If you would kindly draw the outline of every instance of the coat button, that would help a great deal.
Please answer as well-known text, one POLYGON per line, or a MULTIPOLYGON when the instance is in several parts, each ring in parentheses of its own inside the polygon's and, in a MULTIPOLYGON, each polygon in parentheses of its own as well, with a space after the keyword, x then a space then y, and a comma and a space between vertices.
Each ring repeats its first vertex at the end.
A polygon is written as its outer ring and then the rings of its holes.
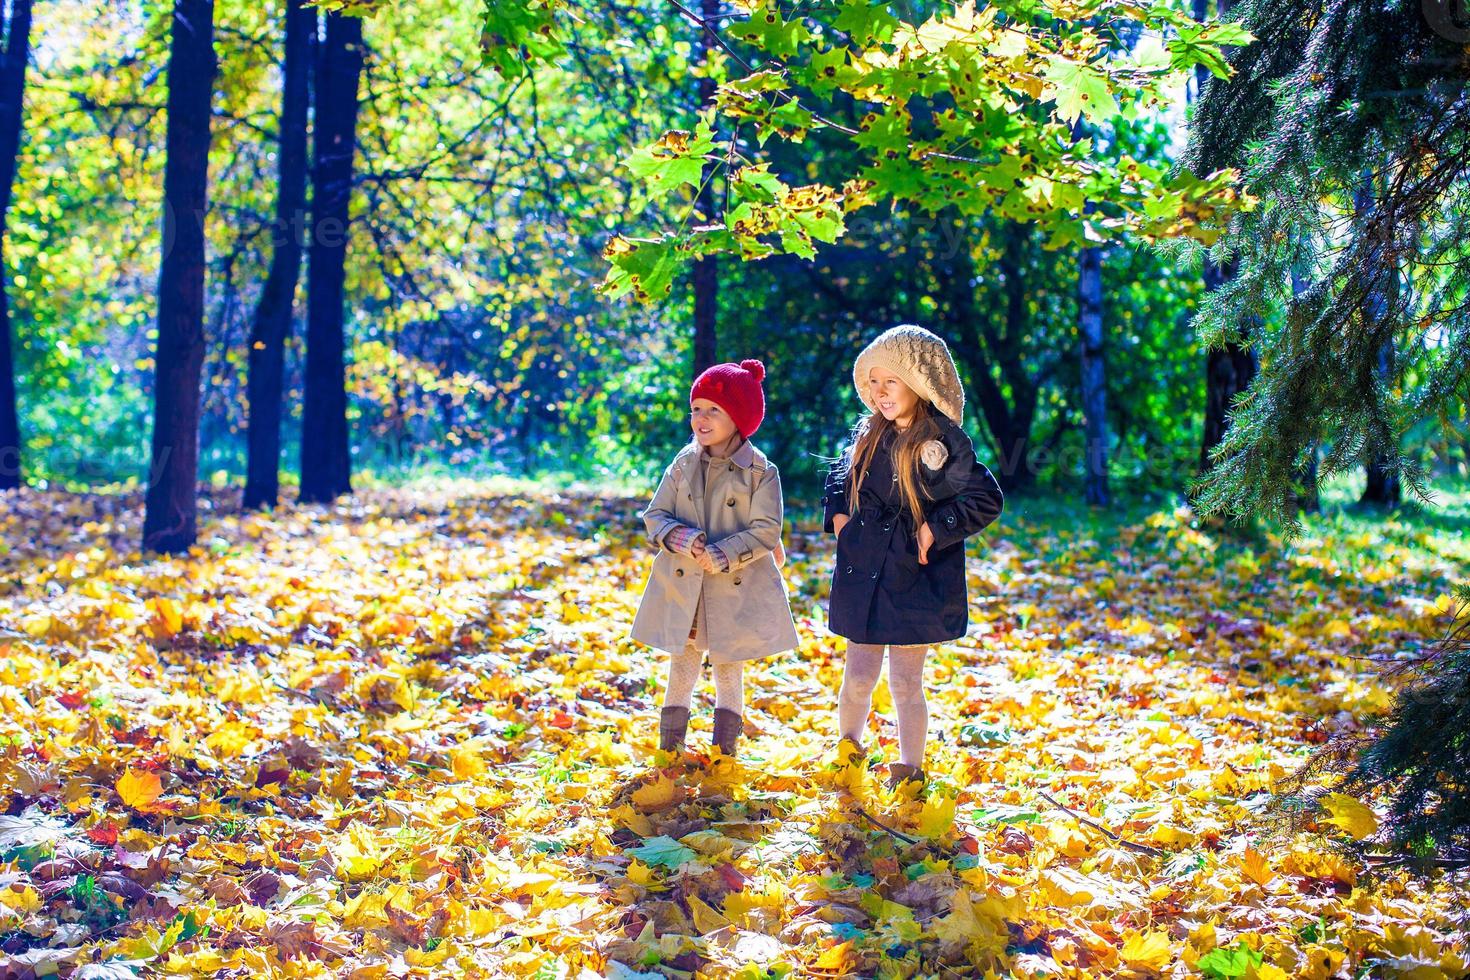
POLYGON ((875 580, 877 579, 878 575, 877 571, 870 572, 870 579, 875 580))
POLYGON ((863 526, 863 520, 862 518, 858 518, 857 523, 859 526, 863 526))
POLYGON ((684 577, 684 569, 680 568, 675 570, 676 577, 684 577))
POLYGON ((728 470, 730 471, 734 471, 735 467, 733 463, 732 463, 728 465, 728 470))
POLYGON ((949 526, 953 526, 955 523, 955 517, 952 515, 946 517, 946 524, 949 526))
POLYGON ((726 505, 731 507, 735 506, 736 502, 735 498, 730 498, 726 500, 726 505))
POLYGON ((882 526, 882 530, 887 531, 891 531, 891 523, 887 523, 885 522, 882 526))
POLYGON ((733 580, 733 584, 737 586, 741 585, 741 580, 738 576, 733 580))
POLYGON ((846 574, 852 574, 854 570, 852 565, 848 565, 846 568, 846 574))

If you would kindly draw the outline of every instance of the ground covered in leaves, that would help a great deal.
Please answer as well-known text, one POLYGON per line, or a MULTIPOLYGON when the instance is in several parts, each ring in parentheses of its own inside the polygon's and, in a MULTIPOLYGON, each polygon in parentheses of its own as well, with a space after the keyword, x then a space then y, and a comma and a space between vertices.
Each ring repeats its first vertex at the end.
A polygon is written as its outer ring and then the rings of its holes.
POLYGON ((1448 587, 1470 557, 1462 530, 1452 523, 1317 519, 1301 541, 1240 543, 1197 528, 1186 510, 1084 521, 1019 498, 971 550, 972 635, 930 657, 931 786, 925 795, 881 789, 896 750, 885 686, 878 690, 872 758, 847 758, 833 740, 834 701, 845 646, 820 628, 832 545, 807 519, 790 530, 788 575, 803 647, 747 670, 748 733, 735 760, 706 757, 712 691, 700 686, 689 754, 673 759, 653 751, 664 660, 625 639, 651 555, 640 542, 636 500, 560 495, 506 484, 444 483, 362 493, 336 511, 304 508, 242 518, 218 498, 195 555, 177 560, 140 558, 138 499, 24 492, 2 498, 0 550, 0 973, 73 975, 678 977, 887 976, 1459 976, 1467 973, 1463 878, 1420 883, 1360 856, 1377 825, 1371 802, 1329 794, 1287 823, 1272 817, 1269 790, 1332 732, 1357 727, 1389 703, 1374 661, 1420 648, 1438 634, 1448 587))

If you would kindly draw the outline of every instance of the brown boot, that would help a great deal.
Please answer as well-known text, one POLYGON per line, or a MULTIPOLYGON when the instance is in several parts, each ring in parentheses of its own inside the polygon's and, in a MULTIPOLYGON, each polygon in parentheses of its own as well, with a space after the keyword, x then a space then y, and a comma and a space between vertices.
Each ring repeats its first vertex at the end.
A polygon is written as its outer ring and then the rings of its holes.
POLYGON ((736 742, 743 729, 743 717, 741 713, 725 708, 716 708, 714 712, 713 724, 712 745, 719 748, 726 756, 735 755, 736 742))
POLYGON ((839 739, 837 750, 838 763, 842 764, 857 765, 865 762, 868 754, 868 746, 850 736, 845 736, 839 739), (850 754, 843 752, 843 742, 852 745, 852 750, 850 754))
POLYGON ((926 779, 926 773, 919 767, 897 762, 890 764, 887 784, 889 789, 894 790, 909 780, 916 780, 920 788, 924 786, 926 779))
POLYGON ((675 751, 684 743, 688 725, 690 710, 687 706, 667 706, 662 709, 659 724, 659 749, 666 751, 675 751))

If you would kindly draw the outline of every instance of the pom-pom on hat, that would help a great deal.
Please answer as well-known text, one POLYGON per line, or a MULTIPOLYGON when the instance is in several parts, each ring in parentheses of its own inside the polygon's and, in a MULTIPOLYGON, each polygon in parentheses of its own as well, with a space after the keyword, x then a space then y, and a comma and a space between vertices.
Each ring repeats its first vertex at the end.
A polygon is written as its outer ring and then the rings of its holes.
POLYGON ((691 387, 690 402, 703 398, 715 403, 729 415, 742 436, 747 439, 756 432, 763 421, 765 406, 762 384, 765 374, 765 367, 759 359, 747 359, 737 363, 724 363, 711 366, 698 376, 691 387))
POLYGON ((946 344, 939 336, 917 325, 902 324, 891 328, 878 336, 859 355, 854 364, 853 381, 859 397, 871 411, 878 411, 869 394, 869 371, 874 367, 882 367, 899 376, 907 386, 957 424, 962 424, 964 395, 955 364, 946 344))

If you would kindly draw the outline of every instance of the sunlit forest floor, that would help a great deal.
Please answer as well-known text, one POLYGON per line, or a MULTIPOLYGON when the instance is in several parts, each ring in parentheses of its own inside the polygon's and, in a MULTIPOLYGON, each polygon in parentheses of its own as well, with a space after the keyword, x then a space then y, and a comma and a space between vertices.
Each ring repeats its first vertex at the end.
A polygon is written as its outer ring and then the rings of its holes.
POLYGON ((215 495, 197 554, 180 561, 139 557, 140 498, 24 492, 4 498, 0 541, 0 959, 13 974, 309 976, 981 976, 1462 976, 1467 968, 1463 878, 1422 885, 1343 846, 1374 831, 1373 802, 1332 796, 1285 822, 1266 806, 1271 788, 1332 734, 1357 727, 1390 702, 1377 662, 1420 649, 1438 635, 1449 586, 1470 564, 1464 495, 1433 514, 1383 520, 1333 511, 1290 545, 1268 536, 1247 544, 1198 526, 1186 509, 1088 516, 1072 501, 1010 499, 1003 518, 971 545, 972 634, 929 659, 931 789, 921 797, 882 790, 883 762, 897 757, 886 686, 879 688, 873 765, 839 761, 832 726, 844 644, 821 630, 832 544, 807 517, 788 530, 788 577, 803 647, 746 670, 748 733, 737 760, 705 758, 713 693, 706 677, 697 695, 690 754, 675 760, 653 752, 664 659, 625 640, 650 558, 635 515, 642 502, 504 483, 443 481, 364 491, 335 511, 288 507, 273 517, 238 517, 233 495, 215 495))

